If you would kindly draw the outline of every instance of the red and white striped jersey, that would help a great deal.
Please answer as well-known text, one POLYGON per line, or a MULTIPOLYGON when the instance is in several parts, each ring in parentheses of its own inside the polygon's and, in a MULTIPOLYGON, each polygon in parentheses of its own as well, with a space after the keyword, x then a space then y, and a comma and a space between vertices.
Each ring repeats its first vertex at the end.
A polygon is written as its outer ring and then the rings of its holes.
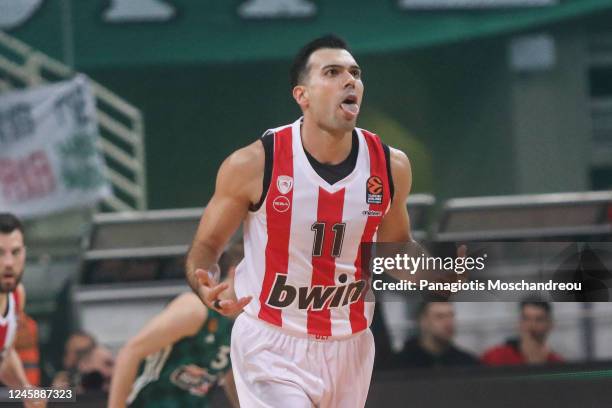
POLYGON ((311 335, 317 338, 342 338, 364 330, 370 325, 375 303, 365 301, 367 270, 361 270, 360 243, 375 241, 377 228, 390 205, 389 167, 383 145, 378 136, 361 129, 356 129, 359 144, 355 168, 347 177, 331 185, 313 169, 303 149, 300 133, 300 119, 293 124, 272 130, 274 139, 272 173, 265 200, 257 210, 249 212, 244 223, 244 241, 245 257, 238 267, 235 278, 235 289, 238 297, 252 296, 253 300, 244 308, 247 314, 294 334, 311 335))
MULTIPOLYGON (((6 356, 6 354, 14 342, 17 330, 17 325, 19 298, 17 290, 16 290, 8 294, 8 300, 7 311, 5 315, 0 314, 0 363, 6 356)), ((0 292, 0 296, 4 296, 6 295, 0 292)))

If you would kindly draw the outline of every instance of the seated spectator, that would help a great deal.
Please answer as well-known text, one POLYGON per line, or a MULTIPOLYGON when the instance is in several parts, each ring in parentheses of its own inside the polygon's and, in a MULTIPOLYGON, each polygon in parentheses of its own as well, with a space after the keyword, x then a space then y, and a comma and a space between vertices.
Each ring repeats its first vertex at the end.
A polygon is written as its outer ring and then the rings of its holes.
POLYGON ((398 354, 398 362, 403 367, 413 367, 418 368, 478 365, 477 358, 459 348, 452 343, 455 332, 455 316, 453 304, 445 302, 423 302, 417 309, 417 318, 419 330, 418 335, 407 340, 402 351, 398 354))
POLYGON ((56 388, 72 388, 76 386, 80 380, 78 377, 78 371, 77 366, 79 361, 87 354, 96 347, 96 340, 89 334, 82 331, 78 331, 69 336, 65 345, 65 349, 63 359, 63 370, 58 372, 53 379, 52 386, 56 388))
POLYGON ((520 306, 519 337, 508 339, 504 344, 496 346, 486 351, 482 356, 481 360, 484 364, 493 366, 506 365, 537 364, 563 362, 562 357, 552 351, 547 344, 547 339, 553 327, 552 308, 551 304, 547 302, 535 301, 522 301, 520 306))
POLYGON ((98 345, 93 348, 78 361, 77 366, 80 382, 77 392, 101 391, 107 393, 109 388, 114 366, 114 356, 110 350, 104 346, 98 345))
POLYGON ((114 364, 114 358, 110 350, 103 346, 99 345, 91 335, 82 331, 77 331, 70 336, 65 345, 65 351, 63 359, 63 366, 64 370, 57 373, 54 378, 52 383, 52 387, 57 388, 73 388, 78 395, 92 391, 108 392, 108 390, 114 364))

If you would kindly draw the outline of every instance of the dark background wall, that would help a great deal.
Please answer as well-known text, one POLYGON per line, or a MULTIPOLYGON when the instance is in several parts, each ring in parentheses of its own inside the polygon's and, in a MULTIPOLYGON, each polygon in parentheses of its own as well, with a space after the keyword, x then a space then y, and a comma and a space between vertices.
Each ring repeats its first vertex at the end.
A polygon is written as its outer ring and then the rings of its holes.
MULTIPOLYGON (((563 176, 563 167, 555 168, 536 183, 525 174, 539 172, 541 163, 564 160, 565 147, 533 149, 542 143, 556 143, 558 137, 568 140, 579 136, 578 143, 588 142, 588 129, 583 122, 576 122, 576 116, 585 117, 587 107, 576 109, 576 103, 560 104, 562 100, 578 100, 587 91, 581 87, 560 86, 583 76, 581 64, 565 65, 531 77, 512 74, 507 65, 507 45, 510 37, 500 37, 412 52, 372 55, 356 55, 364 70, 365 100, 359 126, 378 132, 387 143, 405 151, 411 160, 415 177, 413 192, 432 192, 440 198, 459 196, 487 195, 588 189, 588 181, 584 173, 588 171, 583 152, 571 170, 579 175, 579 181, 563 176), (544 92, 541 109, 555 112, 556 123, 540 123, 536 110, 538 92, 544 92)), ((289 59, 269 62, 128 69, 88 70, 88 74, 143 110, 146 122, 149 199, 151 208, 198 206, 206 203, 213 190, 216 171, 224 158, 234 150, 255 140, 267 129, 291 122, 300 115, 288 85, 289 59)), ((558 49, 562 56, 566 51, 566 44, 559 42, 558 49)))

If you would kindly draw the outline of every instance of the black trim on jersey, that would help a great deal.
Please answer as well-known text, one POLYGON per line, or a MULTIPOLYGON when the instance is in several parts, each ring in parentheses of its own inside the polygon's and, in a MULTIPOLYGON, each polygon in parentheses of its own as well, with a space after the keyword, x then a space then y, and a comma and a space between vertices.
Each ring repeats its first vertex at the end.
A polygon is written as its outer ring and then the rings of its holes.
POLYGON ((265 201, 271 180, 273 168, 274 144, 274 131, 267 131, 260 139, 264 148, 265 156, 264 175, 263 180, 262 193, 259 201, 255 204, 251 204, 249 207, 249 211, 257 211, 265 201))
POLYGON ((391 202, 393 200, 394 194, 394 187, 392 175, 391 168, 390 149, 389 146, 383 143, 382 144, 383 148, 386 162, 386 167, 388 176, 388 180, 390 193, 391 202))
POLYGON ((353 131, 352 136, 352 145, 351 150, 347 158, 340 163, 334 165, 330 164, 321 163, 314 158, 309 152, 304 149, 307 158, 315 172, 324 180, 331 185, 345 178, 353 172, 357 162, 359 147, 359 140, 356 131, 353 131))

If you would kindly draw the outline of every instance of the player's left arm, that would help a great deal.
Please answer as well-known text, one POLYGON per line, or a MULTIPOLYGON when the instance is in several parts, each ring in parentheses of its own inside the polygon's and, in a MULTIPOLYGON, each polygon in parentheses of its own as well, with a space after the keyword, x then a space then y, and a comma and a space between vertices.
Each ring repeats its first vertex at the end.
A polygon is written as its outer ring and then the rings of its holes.
MULTIPOLYGON (((394 196, 389 210, 383 219, 377 232, 377 242, 403 242, 407 243, 405 250, 408 256, 417 257, 422 255, 429 256, 428 251, 417 242, 412 239, 409 216, 406 206, 411 188, 412 182, 412 174, 410 161, 406 155, 401 151, 390 147, 391 172, 394 186, 394 196)), ((403 280, 416 281, 421 277, 419 272, 411 274, 404 270, 388 270, 387 273, 396 279, 403 280)), ((457 253, 458 257, 464 257, 466 253, 466 247, 463 245, 458 248, 457 253)), ((451 275, 451 280, 457 277, 451 275)))
POLYGON ((2 365, 0 372, 0 381, 11 388, 27 388, 31 387, 27 379, 23 365, 14 347, 11 347, 8 351, 2 365))
MULTIPOLYGON (((411 189, 412 181, 412 174, 410 161, 404 152, 390 147, 390 164, 394 188, 394 195, 389 209, 382 221, 377 232, 377 242, 387 242, 406 243, 406 251, 409 256, 418 256, 423 249, 417 242, 412 239, 409 216, 406 205, 407 200, 411 189)), ((400 280, 417 280, 416 276, 403 270, 387 270, 386 272, 394 278, 400 280)))
POLYGON ((401 151, 390 147, 391 175, 393 180, 394 190, 394 196, 391 202, 390 208, 384 217, 377 231, 377 242, 412 242, 412 238, 410 228, 410 221, 406 205, 406 201, 411 189, 412 181, 412 174, 410 162, 407 156, 401 151))
POLYGON ((240 408, 240 406, 236 388, 233 374, 232 370, 228 370, 224 377, 223 387, 226 395, 233 408, 240 408))
MULTIPOLYGON (((6 358, 3 362, 0 372, 0 381, 10 388, 13 389, 18 389, 37 388, 32 386, 27 379, 23 365, 19 356, 14 347, 11 347, 7 353, 6 358)), ((42 399, 30 399, 22 401, 25 408, 45 408, 47 404, 46 400, 42 399)))

